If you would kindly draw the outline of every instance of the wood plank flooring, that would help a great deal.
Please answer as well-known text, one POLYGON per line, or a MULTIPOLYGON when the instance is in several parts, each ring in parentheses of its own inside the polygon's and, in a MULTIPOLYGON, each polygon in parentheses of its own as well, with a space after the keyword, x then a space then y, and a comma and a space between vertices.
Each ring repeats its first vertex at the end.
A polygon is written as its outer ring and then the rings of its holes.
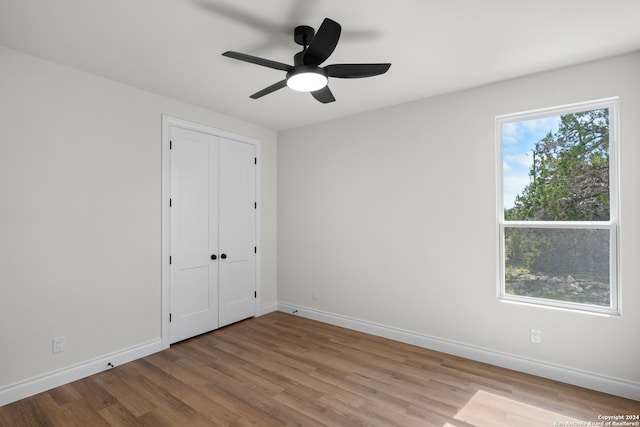
POLYGON ((557 426, 566 421, 598 423, 598 415, 640 414, 640 402, 613 396, 440 353, 282 313, 276 312, 254 319, 250 319, 174 345, 170 349, 11 404, 0 407, 0 426, 24 426, 273 426, 292 425, 315 426, 350 426, 354 425, 466 427, 471 426, 557 426))

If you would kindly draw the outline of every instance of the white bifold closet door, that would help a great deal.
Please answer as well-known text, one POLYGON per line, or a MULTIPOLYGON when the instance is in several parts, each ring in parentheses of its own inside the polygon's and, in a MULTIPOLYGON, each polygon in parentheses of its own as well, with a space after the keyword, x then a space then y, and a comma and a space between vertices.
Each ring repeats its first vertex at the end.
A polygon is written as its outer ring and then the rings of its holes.
POLYGON ((179 127, 171 127, 171 165, 170 296, 170 343, 176 342, 254 316, 256 312, 256 205, 255 146, 249 144, 179 127))

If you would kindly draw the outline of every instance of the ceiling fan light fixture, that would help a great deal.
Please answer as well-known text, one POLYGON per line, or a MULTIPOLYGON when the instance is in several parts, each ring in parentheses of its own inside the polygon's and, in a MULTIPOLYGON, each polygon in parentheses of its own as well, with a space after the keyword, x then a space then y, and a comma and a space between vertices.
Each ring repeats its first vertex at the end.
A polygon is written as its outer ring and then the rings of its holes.
POLYGON ((305 92, 313 92, 323 88, 328 84, 328 78, 325 70, 318 67, 299 66, 288 73, 286 82, 288 87, 296 91, 305 92))

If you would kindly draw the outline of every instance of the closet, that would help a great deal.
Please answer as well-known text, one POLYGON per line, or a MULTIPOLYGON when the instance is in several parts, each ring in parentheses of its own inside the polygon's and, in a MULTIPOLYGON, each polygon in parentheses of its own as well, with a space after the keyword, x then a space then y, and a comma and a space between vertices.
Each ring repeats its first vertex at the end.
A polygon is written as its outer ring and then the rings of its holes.
POLYGON ((178 126, 169 126, 170 151, 170 235, 169 239, 170 305, 169 341, 173 343, 254 316, 256 311, 256 145, 205 132, 178 126))

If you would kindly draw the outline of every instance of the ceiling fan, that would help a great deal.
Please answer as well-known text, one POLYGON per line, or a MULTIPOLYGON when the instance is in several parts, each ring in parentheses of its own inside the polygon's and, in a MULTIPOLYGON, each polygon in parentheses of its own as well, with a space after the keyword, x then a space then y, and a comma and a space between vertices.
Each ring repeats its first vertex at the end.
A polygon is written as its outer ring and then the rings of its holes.
POLYGON ((299 45, 303 46, 303 50, 294 55, 294 66, 233 51, 223 52, 223 56, 287 72, 285 79, 257 92, 250 96, 254 100, 287 86, 295 91, 310 92, 315 99, 322 103, 329 103, 336 100, 328 86, 328 77, 343 78, 363 78, 384 74, 390 67, 391 63, 349 64, 336 64, 319 67, 332 54, 338 43, 341 32, 341 25, 326 17, 316 33, 312 27, 306 26, 297 26, 294 31, 294 41, 299 45))

